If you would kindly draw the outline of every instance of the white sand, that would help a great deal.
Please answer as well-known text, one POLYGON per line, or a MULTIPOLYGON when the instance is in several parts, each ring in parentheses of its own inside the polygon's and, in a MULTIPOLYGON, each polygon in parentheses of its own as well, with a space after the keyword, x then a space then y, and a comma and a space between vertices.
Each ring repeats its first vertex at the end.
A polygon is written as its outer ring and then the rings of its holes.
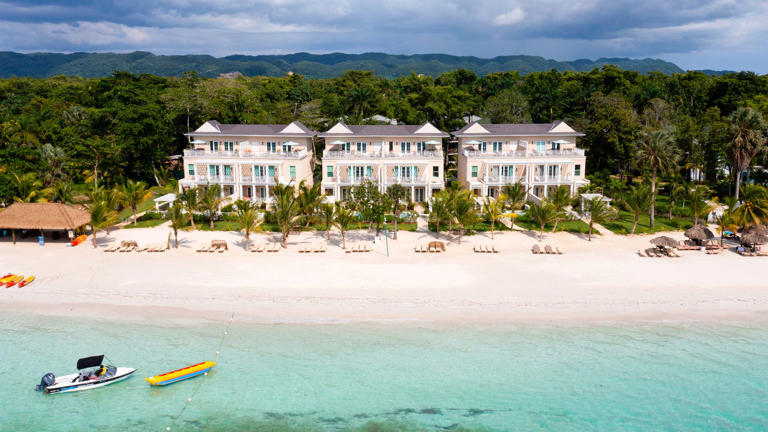
MULTIPOLYGON (((0 242, 0 271, 37 275, 37 280, 26 288, 0 288, 0 309, 48 314, 148 320, 163 319, 220 319, 234 313, 240 318, 263 322, 341 322, 367 320, 399 321, 490 322, 653 320, 705 319, 760 319, 768 309, 767 257, 742 257, 730 251, 711 256, 699 251, 681 251, 682 258, 640 258, 635 250, 649 247, 648 236, 595 236, 590 243, 582 236, 568 233, 546 234, 542 243, 556 245, 566 254, 557 256, 531 254, 530 249, 537 241, 533 232, 498 233, 494 242, 501 254, 476 254, 471 250, 474 243, 491 244, 490 233, 465 237, 459 246, 455 237, 441 234, 441 240, 449 240, 446 253, 414 254, 414 244, 435 239, 433 234, 400 232, 398 241, 389 240, 389 258, 383 241, 370 253, 345 254, 340 247, 340 234, 333 232, 327 253, 299 254, 299 245, 324 240, 325 233, 306 233, 289 237, 289 248, 274 254, 244 252, 242 234, 227 232, 182 232, 180 248, 161 253, 104 253, 104 244, 132 238, 141 244, 164 242, 170 230, 165 227, 146 229, 122 229, 109 234, 99 233, 100 248, 93 249, 90 236, 87 243, 72 248, 60 243, 41 247, 29 241, 13 245, 8 241, 0 242), (230 247, 227 253, 195 253, 196 246, 212 239, 225 239, 230 247)), ((373 239, 370 233, 356 232, 348 235, 348 242, 373 239)), ((279 236, 258 234, 252 238, 260 242, 279 236)), ((671 233, 674 238, 683 239, 682 233, 671 233)))

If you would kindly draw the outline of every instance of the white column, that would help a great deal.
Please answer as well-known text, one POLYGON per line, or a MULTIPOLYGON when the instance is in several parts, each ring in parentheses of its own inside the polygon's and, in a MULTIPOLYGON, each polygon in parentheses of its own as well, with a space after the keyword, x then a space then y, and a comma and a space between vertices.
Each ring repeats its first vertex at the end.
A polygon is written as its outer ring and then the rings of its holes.
POLYGON ((411 186, 411 201, 413 202, 415 199, 415 187, 413 186, 411 186))

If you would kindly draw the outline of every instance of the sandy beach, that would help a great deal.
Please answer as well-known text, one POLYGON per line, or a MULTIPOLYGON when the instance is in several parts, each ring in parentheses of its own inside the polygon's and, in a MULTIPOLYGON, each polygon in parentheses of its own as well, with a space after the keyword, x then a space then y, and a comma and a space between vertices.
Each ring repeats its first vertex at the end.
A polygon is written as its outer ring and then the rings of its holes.
MULTIPOLYGON (((0 271, 37 276, 35 283, 23 288, 0 289, 0 309, 58 315, 146 320, 167 319, 219 319, 235 314, 241 319, 273 323, 334 323, 355 321, 506 322, 725 319, 760 319, 768 309, 768 290, 765 278, 768 258, 744 257, 728 251, 716 256, 699 251, 681 251, 682 258, 642 258, 635 251, 649 247, 650 236, 595 235, 590 243, 580 235, 565 233, 546 233, 542 243, 560 247, 564 255, 533 255, 529 249, 538 242, 533 232, 498 232, 494 241, 487 232, 464 238, 459 246, 456 236, 441 234, 440 239, 447 242, 447 253, 414 253, 413 245, 434 240, 434 233, 400 231, 398 240, 388 239, 389 257, 384 240, 374 245, 371 253, 343 253, 340 233, 332 232, 327 253, 299 254, 299 246, 324 241, 325 232, 290 235, 288 248, 274 254, 245 252, 242 234, 231 232, 181 232, 179 248, 160 253, 104 253, 107 244, 131 238, 140 244, 164 242, 170 230, 162 228, 121 229, 98 235, 99 248, 92 248, 90 236, 87 243, 71 248, 62 243, 49 243, 42 247, 32 242, 0 242, 0 271), (224 253, 195 253, 196 246, 214 239, 226 240, 230 249, 224 253), (473 244, 496 244, 499 254, 479 254, 472 251, 473 244)), ((348 234, 348 243, 373 240, 373 234, 361 231, 348 234)), ((278 235, 255 234, 251 243, 278 240, 278 235)), ((684 239, 682 233, 670 233, 675 239, 684 239)))

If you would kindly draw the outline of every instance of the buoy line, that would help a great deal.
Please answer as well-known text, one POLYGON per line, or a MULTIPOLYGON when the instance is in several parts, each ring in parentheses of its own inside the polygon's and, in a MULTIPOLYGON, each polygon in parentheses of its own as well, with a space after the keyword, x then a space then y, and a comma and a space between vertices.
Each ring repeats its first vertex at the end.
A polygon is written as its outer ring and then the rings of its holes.
MULTIPOLYGON (((182 415, 200 389, 205 379, 200 379, 191 395, 187 399, 184 404, 179 413, 173 418, 172 425, 175 424, 182 415)), ((231 316, 227 325, 226 329, 220 339, 219 344, 217 350, 215 354, 215 360, 218 361, 223 344, 226 337, 228 336, 231 325, 234 319, 234 312, 232 312, 231 316)), ((165 430, 170 431, 172 426, 168 426, 165 430)), ((203 378, 208 375, 208 372, 205 372, 203 378)))

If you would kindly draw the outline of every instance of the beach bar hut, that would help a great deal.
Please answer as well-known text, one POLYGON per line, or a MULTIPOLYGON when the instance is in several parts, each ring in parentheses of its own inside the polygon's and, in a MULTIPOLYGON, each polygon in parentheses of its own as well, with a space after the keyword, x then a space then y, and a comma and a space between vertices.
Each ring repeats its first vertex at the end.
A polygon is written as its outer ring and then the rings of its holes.
POLYGON ((15 203, 0 212, 0 229, 10 229, 14 245, 16 243, 15 230, 39 230, 42 234, 43 230, 75 230, 86 225, 90 222, 90 215, 87 210, 60 203, 15 203))
POLYGON ((697 224, 685 231, 684 234, 685 236, 694 241, 699 245, 704 241, 714 238, 714 234, 708 228, 701 224, 697 224))

